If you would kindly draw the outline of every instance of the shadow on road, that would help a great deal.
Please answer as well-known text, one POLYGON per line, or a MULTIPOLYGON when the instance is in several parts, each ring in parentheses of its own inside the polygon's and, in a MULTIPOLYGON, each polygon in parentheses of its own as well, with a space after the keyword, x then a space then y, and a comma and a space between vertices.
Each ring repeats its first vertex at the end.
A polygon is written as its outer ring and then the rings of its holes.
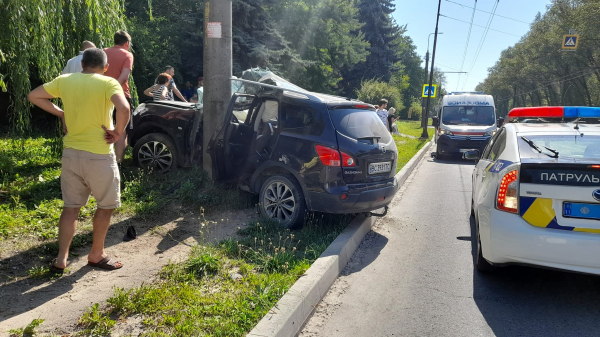
POLYGON ((363 241, 350 260, 342 273, 344 275, 348 275, 359 272, 376 260, 379 256, 384 247, 388 244, 388 238, 376 232, 372 231, 365 236, 363 241))
MULTIPOLYGON (((598 321, 600 314, 600 277, 566 272, 518 266, 500 268, 493 274, 484 274, 474 271, 473 280, 473 298, 481 313, 496 336, 599 336, 598 321)), ((472 253, 474 257, 476 251, 474 218, 471 216, 471 233, 472 253)))

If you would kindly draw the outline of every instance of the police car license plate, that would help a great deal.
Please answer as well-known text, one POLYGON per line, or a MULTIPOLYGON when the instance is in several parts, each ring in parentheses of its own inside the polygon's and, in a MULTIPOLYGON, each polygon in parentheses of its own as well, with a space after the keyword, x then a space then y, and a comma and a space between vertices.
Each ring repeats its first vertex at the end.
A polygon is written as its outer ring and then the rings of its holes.
POLYGON ((564 202, 564 210, 563 215, 564 217, 585 219, 600 220, 600 204, 594 204, 574 203, 564 202))
POLYGON ((380 162, 378 163, 371 163, 369 166, 369 174, 377 174, 381 173, 390 172, 391 170, 391 162, 380 162))

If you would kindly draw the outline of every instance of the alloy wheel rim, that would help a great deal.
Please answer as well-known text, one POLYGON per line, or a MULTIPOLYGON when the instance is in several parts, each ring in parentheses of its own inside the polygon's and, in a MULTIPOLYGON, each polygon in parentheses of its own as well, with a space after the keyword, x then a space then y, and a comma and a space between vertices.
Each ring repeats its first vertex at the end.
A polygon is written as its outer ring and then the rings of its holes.
POLYGON ((265 212, 268 217, 277 221, 280 223, 284 223, 289 222, 292 218, 296 209, 295 199, 292 190, 285 183, 279 182, 272 182, 267 188, 264 194, 262 202, 263 202, 263 207, 265 212))
POLYGON ((167 172, 171 167, 173 163, 173 157, 172 153, 166 145, 160 142, 156 141, 151 141, 146 143, 141 146, 138 152, 138 160, 141 166, 150 169, 154 170, 155 172, 162 173, 167 172))

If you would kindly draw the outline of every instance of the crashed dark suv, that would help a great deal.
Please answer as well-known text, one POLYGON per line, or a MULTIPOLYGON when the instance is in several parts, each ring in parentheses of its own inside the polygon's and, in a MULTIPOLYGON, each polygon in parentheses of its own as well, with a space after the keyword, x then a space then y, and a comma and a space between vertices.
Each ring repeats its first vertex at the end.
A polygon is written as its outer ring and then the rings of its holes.
MULTIPOLYGON (((232 96, 223 127, 212 136, 208 150, 214 164, 214 175, 217 181, 235 181, 242 190, 259 195, 259 207, 263 216, 274 219, 287 228, 302 226, 306 212, 347 213, 367 213, 387 206, 398 189, 395 174, 397 162, 397 149, 393 138, 376 114, 374 106, 353 100, 305 91, 297 87, 285 88, 240 80, 250 89, 232 96)), ((159 102, 149 104, 136 110, 133 129, 130 134, 134 143, 134 157, 139 164, 152 155, 149 150, 154 149, 155 158, 167 152, 181 165, 191 165, 201 153, 200 118, 203 109, 192 105, 182 106, 159 102), (173 115, 190 117, 187 122, 178 124, 178 118, 170 118, 161 122, 160 118, 173 115), (135 129, 152 129, 151 136, 138 134, 135 129), (145 128, 144 118, 152 119, 153 127, 145 128), (160 104, 164 106, 164 113, 158 112, 160 104)))

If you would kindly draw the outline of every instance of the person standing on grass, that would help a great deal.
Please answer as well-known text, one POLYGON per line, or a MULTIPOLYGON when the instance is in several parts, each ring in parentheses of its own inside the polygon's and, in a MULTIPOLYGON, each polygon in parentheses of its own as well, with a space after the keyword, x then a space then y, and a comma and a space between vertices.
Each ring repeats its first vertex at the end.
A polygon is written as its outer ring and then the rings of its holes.
MULTIPOLYGON (((164 74, 165 73, 172 77, 171 78, 169 82, 167 87, 168 89, 168 93, 166 99, 167 100, 174 101, 174 95, 173 97, 174 92, 175 94, 180 100, 184 102, 188 102, 178 89, 173 79, 173 78, 175 74, 174 67, 168 65, 165 68, 164 74)), ((155 80, 154 85, 160 88, 160 84, 158 82, 158 76, 155 80)), ((153 97, 152 93, 148 94, 144 93, 149 97, 153 97)))
POLYGON ((61 187, 64 206, 59 222, 59 252, 49 268, 54 274, 62 274, 67 265, 69 249, 77 227, 80 209, 87 204, 91 192, 96 199, 97 207, 93 220, 93 241, 91 250, 88 256, 88 265, 112 271, 121 268, 124 264, 107 256, 104 245, 113 209, 120 207, 120 176, 112 145, 124 134, 130 117, 130 106, 119 82, 111 77, 103 76, 109 66, 105 52, 97 47, 85 50, 82 59, 83 72, 59 76, 50 82, 36 88, 29 94, 28 99, 35 105, 48 112, 61 118, 66 125, 68 131, 63 140, 64 147, 62 156, 61 187), (61 98, 64 107, 64 111, 51 102, 52 98, 61 98), (116 125, 113 125, 112 112, 114 108, 116 112, 116 125))
MULTIPOLYGON (((117 80, 122 87, 126 98, 129 103, 130 107, 133 107, 128 80, 133 67, 134 58, 131 52, 129 51, 131 47, 131 38, 129 34, 123 31, 117 31, 114 36, 114 46, 109 48, 104 49, 110 66, 104 75, 111 77, 117 80)), ((127 134, 123 133, 115 145, 117 164, 122 162, 127 144, 127 134)))
POLYGON ((386 129, 388 125, 387 123, 388 111, 386 110, 388 102, 386 99, 381 99, 379 103, 379 105, 376 112, 378 116, 386 127, 386 129))
POLYGON ((81 64, 82 57, 84 51, 90 48, 96 48, 95 44, 89 41, 83 41, 81 45, 80 51, 78 55, 68 60, 66 65, 61 74, 77 73, 82 71, 83 70, 81 64))

